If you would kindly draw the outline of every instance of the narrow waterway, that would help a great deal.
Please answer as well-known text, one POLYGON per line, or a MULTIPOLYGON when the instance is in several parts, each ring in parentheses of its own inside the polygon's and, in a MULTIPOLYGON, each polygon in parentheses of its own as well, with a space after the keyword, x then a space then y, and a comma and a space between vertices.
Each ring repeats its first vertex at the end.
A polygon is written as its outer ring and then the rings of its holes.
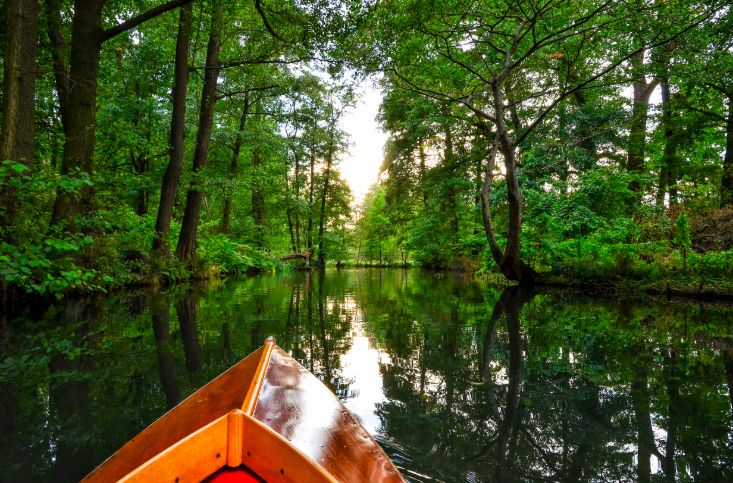
POLYGON ((270 275, 228 280, 214 285, 190 285, 159 293, 140 291, 72 301, 42 311, 30 307, 24 317, 10 321, 0 342, 0 477, 5 481, 76 481, 167 410, 253 350, 269 335, 330 387, 384 447, 407 478, 414 481, 733 481, 733 306, 658 299, 639 301, 601 299, 560 292, 529 293, 517 288, 498 289, 447 274, 409 270, 370 269, 270 275))

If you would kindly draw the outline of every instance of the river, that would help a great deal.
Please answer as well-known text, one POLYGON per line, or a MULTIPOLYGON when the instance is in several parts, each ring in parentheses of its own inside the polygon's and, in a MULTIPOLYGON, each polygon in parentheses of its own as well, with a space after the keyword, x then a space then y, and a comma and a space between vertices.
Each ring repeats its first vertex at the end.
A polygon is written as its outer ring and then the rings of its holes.
POLYGON ((261 345, 268 335, 326 383, 377 439, 410 481, 733 481, 733 305, 657 299, 616 300, 560 291, 529 292, 512 287, 503 290, 454 275, 423 271, 366 269, 307 274, 268 274, 204 285, 187 285, 156 293, 141 290, 71 301, 48 308, 32 307, 5 326, 0 343, 0 475, 3 481, 76 481, 176 403, 261 345))

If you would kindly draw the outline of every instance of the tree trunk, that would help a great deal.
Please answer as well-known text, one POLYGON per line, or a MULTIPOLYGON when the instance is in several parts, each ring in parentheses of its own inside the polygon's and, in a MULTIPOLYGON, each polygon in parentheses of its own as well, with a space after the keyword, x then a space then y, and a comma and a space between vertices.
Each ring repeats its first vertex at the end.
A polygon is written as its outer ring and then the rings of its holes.
POLYGON ((445 140, 444 162, 446 170, 450 183, 446 199, 446 207, 450 221, 450 226, 452 239, 457 240, 459 228, 459 223, 457 203, 457 187, 452 178, 456 175, 455 157, 454 153, 452 133, 449 125, 446 122, 444 126, 445 140))
MULTIPOLYGON (((230 178, 233 182, 236 176, 238 168, 238 161, 244 136, 247 118, 249 114, 249 92, 246 92, 245 95, 242 113, 240 117, 237 137, 234 144, 230 168, 230 178)), ((231 192, 228 191, 224 201, 222 217, 219 230, 223 233, 228 233, 230 228, 230 220, 233 207, 232 202, 231 192)))
POLYGON ((288 176, 286 172, 284 183, 285 181, 286 204, 286 215, 289 234, 290 236, 292 253, 297 253, 295 234, 293 219, 291 194, 290 193, 291 189, 289 184, 288 176))
MULTIPOLYGON (((661 84, 662 110, 661 122, 665 141, 661 162, 658 187, 656 201, 657 206, 664 206, 665 197, 669 188, 676 185, 673 173, 675 173, 677 150, 677 141, 675 133, 669 83, 666 79, 661 84)), ((669 204, 674 204, 675 200, 670 196, 669 204)))
MULTIPOLYGON (((66 114, 63 118, 65 138, 61 175, 71 176, 91 175, 92 171, 96 129, 97 88, 100 60, 101 46, 103 42, 146 21, 172 9, 191 2, 191 0, 172 0, 107 30, 102 30, 102 10, 107 0, 77 0, 74 4, 70 60, 69 84, 66 114)), ((75 217, 88 207, 91 196, 91 188, 87 186, 78 193, 68 191, 59 185, 57 192, 51 219, 52 224, 73 222, 75 217)))
POLYGON ((221 35, 223 20, 223 4, 218 0, 212 3, 212 13, 204 79, 199 117, 199 123, 193 163, 193 173, 192 186, 188 189, 186 206, 180 234, 176 250, 176 256, 183 261, 196 263, 196 243, 202 198, 201 183, 201 172, 207 163, 212 129, 214 110, 216 99, 216 87, 220 68, 219 55, 221 48, 221 35))
MULTIPOLYGON (((131 146, 129 150, 130 161, 136 176, 139 180, 138 185, 135 191, 134 206, 137 215, 142 216, 146 215, 149 210, 149 204, 150 192, 144 178, 150 168, 150 160, 148 154, 148 148, 151 144, 152 130, 151 122, 144 122, 144 113, 139 109, 134 109, 131 120, 134 132, 139 132, 141 129, 141 121, 143 124, 143 129, 146 142, 145 147, 139 150, 135 149, 131 146)), ((136 81, 132 83, 132 93, 135 98, 140 98, 140 84, 136 81)), ((122 70, 122 62, 118 58, 118 66, 122 70)))
POLYGON ((511 280, 523 281, 523 271, 521 266, 520 253, 520 235, 522 223, 521 193, 518 181, 518 176, 516 170, 516 147, 508 140, 508 136, 504 136, 505 140, 501 140, 502 153, 505 162, 507 189, 507 199, 509 210, 507 241, 502 261, 500 267, 507 278, 511 280))
POLYGON ((733 95, 728 96, 728 115, 726 121, 726 150, 724 158, 720 195, 721 201, 721 206, 733 205, 733 95))
POLYGON ((313 242, 312 238, 313 218, 313 206, 314 184, 314 176, 315 154, 312 147, 310 154, 310 178, 309 189, 308 208, 307 231, 307 238, 308 252, 313 254, 313 242))
MULTIPOLYGON (((252 187, 251 196, 252 214, 255 227, 255 243, 259 248, 263 248, 265 244, 264 232, 265 230, 265 202, 264 198, 262 176, 263 178, 262 155, 261 145, 256 144, 252 154, 252 187)), ((260 115, 261 107, 256 110, 256 124, 260 125, 260 115)))
POLYGON ((326 199, 327 199, 331 168, 332 166, 335 148, 335 142, 334 138, 335 134, 335 119, 332 117, 330 129, 330 136, 328 150, 326 154, 326 168, 324 174, 324 183, 321 200, 319 226, 318 253, 317 265, 321 268, 325 267, 326 257, 324 243, 324 230, 326 215, 326 199))
POLYGON ((427 207, 428 195, 426 184, 426 177, 427 173, 426 164, 426 156, 424 146, 424 141, 420 138, 419 145, 420 173, 420 182, 422 193, 422 198, 423 208, 427 207))
MULTIPOLYGON (((135 208, 136 214, 142 216, 148 213, 149 192, 145 185, 137 188, 135 199, 135 208)), ((145 153, 135 155, 131 154, 132 162, 134 171, 137 176, 142 176, 149 171, 150 161, 145 153)))
MULTIPOLYGON (((483 166, 484 158, 482 155, 484 150, 481 150, 479 154, 474 152, 472 159, 473 165, 472 167, 474 171, 473 175, 474 179, 474 206, 479 209, 481 205, 481 192, 483 184, 483 166)), ((480 146, 482 141, 481 131, 479 130, 474 137, 473 142, 474 146, 480 146)), ((474 227, 474 234, 478 233, 474 227)))
MULTIPOLYGON (((106 0, 75 1, 72 29, 69 82, 75 86, 69 89, 68 96, 67 113, 64 125, 65 137, 61 174, 67 176, 92 175, 96 125, 96 100, 102 38, 102 9, 106 0)), ((71 221, 86 208, 91 196, 91 188, 86 186, 77 193, 58 187, 51 220, 52 224, 71 221)))
POLYGON ((485 169, 481 197, 482 219, 492 257, 499 267, 503 254, 496 240, 490 209, 490 198, 493 185, 494 172, 498 147, 498 136, 494 136, 485 169))
POLYGON ((161 192, 152 247, 159 255, 167 258, 169 254, 169 235, 170 227, 177 189, 183 167, 185 130, 186 97, 189 77, 188 59, 192 28, 192 5, 188 4, 180 9, 175 59, 170 139, 170 153, 169 162, 161 184, 161 192))
MULTIPOLYGON (((536 272, 521 260, 520 253, 520 236, 522 224, 521 192, 518 181, 518 174, 516 168, 516 152, 517 148, 506 129, 504 102, 500 83, 496 83, 492 86, 493 100, 497 121, 496 128, 484 176, 484 182, 481 195, 482 218, 492 256, 499 269, 507 279, 517 281, 522 285, 533 285, 536 279, 536 272), (505 164, 505 178, 507 185, 507 200, 509 209, 507 243, 503 252, 497 243, 490 211, 490 196, 492 188, 496 157, 499 149, 503 155, 505 164)), ((479 122, 478 127, 488 136, 490 130, 483 122, 479 122)))
POLYGON ((63 126, 67 124, 69 75, 64 58, 64 49, 65 41, 62 34, 61 5, 61 0, 48 0, 45 2, 47 9, 47 26, 49 39, 51 43, 51 48, 52 62, 56 89, 59 102, 59 111, 63 126))
POLYGON ((294 185, 295 199, 297 203, 294 215, 295 219, 295 253, 299 253, 301 248, 301 236, 300 207, 300 163, 299 156, 295 152, 294 157, 295 166, 294 171, 294 178, 295 180, 294 185))
MULTIPOLYGON (((38 4, 36 0, 7 0, 6 7, 5 45, 3 65, 4 73, 3 96, 3 121, 0 136, 0 161, 11 160, 24 164, 28 167, 32 166, 35 148, 35 100, 38 4)), ((0 227, 10 227, 14 225, 18 203, 17 192, 6 179, 0 191, 0 206, 4 207, 0 220, 0 227)))
MULTIPOLYGON (((651 95, 656 85, 656 81, 647 83, 643 61, 644 50, 631 58, 632 69, 636 78, 633 84, 633 95, 632 114, 627 151, 627 164, 626 168, 629 173, 634 173, 641 174, 644 170, 644 159, 646 146, 647 124, 649 101, 651 95)), ((634 181, 629 187, 634 191, 638 191, 640 187, 638 181, 634 181)))
POLYGON ((296 232, 294 224, 294 205, 292 192, 294 185, 296 201, 298 196, 297 183, 298 158, 296 150, 292 149, 294 157, 295 171, 295 179, 293 184, 291 185, 289 177, 289 168, 285 172, 284 178, 285 196, 285 205, 287 222, 291 243, 291 249, 293 254, 298 253, 298 243, 296 243, 296 232))
POLYGON ((255 146, 252 156, 252 218, 255 223, 255 238, 258 246, 262 249, 265 245, 265 239, 264 235, 265 225, 265 197, 262 191, 262 151, 259 146, 255 146))
POLYGON ((495 108, 498 108, 496 113, 498 121, 497 126, 498 147, 504 157, 505 171, 505 178, 507 186, 507 199, 509 211, 507 241, 503 256, 498 265, 502 272, 508 279, 523 282, 523 272, 520 262, 520 234, 522 223, 521 193, 518 181, 518 176, 516 168, 516 151, 517 147, 512 141, 506 129, 504 105, 504 101, 501 95, 501 85, 494 85, 493 91, 495 108))

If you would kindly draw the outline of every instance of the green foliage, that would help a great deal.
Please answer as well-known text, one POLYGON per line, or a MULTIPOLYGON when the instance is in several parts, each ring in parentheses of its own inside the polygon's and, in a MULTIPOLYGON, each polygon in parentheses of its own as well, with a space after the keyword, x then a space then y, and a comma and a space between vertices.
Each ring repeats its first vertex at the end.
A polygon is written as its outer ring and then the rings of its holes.
POLYGON ((678 217, 675 223, 675 230, 673 242, 680 250, 689 251, 691 247, 691 237, 690 233, 689 220, 688 216, 683 214, 678 217))
POLYGON ((679 249, 682 254, 683 260, 683 270, 686 271, 687 265, 687 260, 691 247, 691 237, 690 233, 689 220, 687 215, 682 214, 677 219, 675 225, 675 232, 673 240, 674 245, 679 249))
POLYGON ((220 234, 215 234, 202 239, 199 250, 199 262, 204 266, 215 267, 222 273, 248 273, 274 270, 280 266, 277 261, 267 254, 249 246, 237 243, 228 237, 220 234))
POLYGON ((85 269, 74 261, 84 249, 92 243, 92 237, 66 234, 61 238, 46 238, 37 243, 28 243, 18 246, 4 242, 0 244, 0 276, 4 284, 21 288, 26 292, 61 297, 64 293, 74 291, 97 291, 104 290, 105 285, 113 281, 110 277, 102 275, 95 269, 85 269))
MULTIPOLYGON (((198 260, 162 259, 151 251, 160 188, 169 158, 176 14, 161 15, 103 43, 98 79, 80 80, 97 86, 94 153, 67 153, 70 126, 64 126, 51 58, 70 60, 73 8, 62 1, 58 43, 40 45, 36 105, 36 154, 24 164, 0 159, 0 192, 16 202, 0 206, 3 284, 10 289, 45 294, 181 280, 190 277, 274 269, 282 256, 312 250, 314 258, 338 262, 420 265, 497 273, 497 261, 489 262, 481 202, 488 158, 495 160, 489 208, 500 249, 518 236, 521 261, 544 273, 665 278, 681 255, 682 269, 697 277, 703 265, 721 262, 713 251, 730 250, 726 217, 705 216, 725 200, 723 154, 730 119, 731 77, 730 46, 733 18, 729 9, 712 10, 706 3, 666 2, 652 13, 644 3, 578 1, 541 9, 529 0, 515 2, 403 1, 345 5, 316 2, 284 4, 278 10, 245 2, 227 3, 220 58, 227 67, 220 75, 207 166, 194 173, 189 165, 197 145, 196 121, 202 83, 193 75, 186 94, 185 164, 178 188, 167 245, 174 252, 188 188, 198 190, 202 201, 197 229, 198 260), (353 82, 378 71, 384 99, 378 117, 388 135, 380 180, 358 209, 337 167, 349 144, 338 123, 354 99, 353 82), (663 105, 653 99, 643 120, 627 91, 642 78, 666 87, 663 105), (508 195, 521 201, 521 222, 510 222, 508 195), (68 197, 72 206, 67 214, 54 211, 55 200, 68 197), (690 215, 689 228, 680 226, 679 211, 690 215), (499 116, 508 137, 498 144, 499 116), (642 153, 636 167, 628 164, 633 153, 642 153), (708 251, 700 260, 692 248, 708 251), (328 59, 303 65, 301 59, 328 59), (271 28, 282 38, 273 43, 271 28)), ((211 4, 193 3, 194 44, 188 62, 198 74, 205 61, 204 37, 211 4)), ((118 2, 105 7, 105 23, 144 10, 144 2, 133 7, 118 2)), ((48 38, 49 22, 41 22, 39 38, 48 38)))

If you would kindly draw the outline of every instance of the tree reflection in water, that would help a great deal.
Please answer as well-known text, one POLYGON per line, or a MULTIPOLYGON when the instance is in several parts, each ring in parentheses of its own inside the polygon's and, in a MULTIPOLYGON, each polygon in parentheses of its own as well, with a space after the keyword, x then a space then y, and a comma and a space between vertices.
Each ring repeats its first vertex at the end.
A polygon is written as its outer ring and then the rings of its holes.
POLYGON ((409 479, 457 481, 631 481, 732 481, 733 345, 730 338, 733 309, 727 305, 603 300, 558 292, 530 293, 515 286, 500 290, 457 277, 413 270, 361 270, 265 275, 212 286, 194 285, 160 293, 117 294, 93 300, 80 299, 51 309, 39 319, 30 316, 8 321, 0 353, 0 408, 5 416, 0 426, 1 480, 74 481, 173 405, 256 348, 268 334, 337 393, 368 424, 409 479))

